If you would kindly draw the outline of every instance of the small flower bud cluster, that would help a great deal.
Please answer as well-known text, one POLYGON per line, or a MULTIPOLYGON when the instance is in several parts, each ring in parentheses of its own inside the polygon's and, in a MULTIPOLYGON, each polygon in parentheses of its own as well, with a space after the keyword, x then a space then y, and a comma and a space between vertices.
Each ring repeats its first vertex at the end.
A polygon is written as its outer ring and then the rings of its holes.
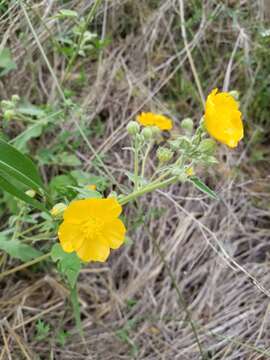
POLYGON ((171 160, 173 156, 174 153, 173 152, 171 149, 164 147, 159 147, 157 151, 157 157, 160 163, 165 163, 171 160))
POLYGON ((140 139, 145 141, 146 142, 155 138, 159 136, 161 132, 161 131, 158 127, 154 126, 149 126, 145 127, 141 130, 140 124, 138 122, 134 121, 130 121, 127 125, 126 129, 127 129, 128 134, 133 137, 138 136, 140 136, 140 139))
POLYGON ((191 133, 193 132, 194 124, 192 119, 190 118, 186 118, 182 120, 181 125, 182 129, 184 129, 187 133, 191 133))
POLYGON ((135 121, 130 121, 127 125, 127 131, 129 135, 133 136, 138 134, 140 130, 140 128, 139 124, 135 121))
POLYGON ((16 95, 12 95, 11 100, 2 100, 1 102, 1 106, 3 113, 3 117, 6 121, 10 121, 11 120, 15 117, 16 113, 16 107, 20 99, 20 97, 19 96, 15 94, 16 95))

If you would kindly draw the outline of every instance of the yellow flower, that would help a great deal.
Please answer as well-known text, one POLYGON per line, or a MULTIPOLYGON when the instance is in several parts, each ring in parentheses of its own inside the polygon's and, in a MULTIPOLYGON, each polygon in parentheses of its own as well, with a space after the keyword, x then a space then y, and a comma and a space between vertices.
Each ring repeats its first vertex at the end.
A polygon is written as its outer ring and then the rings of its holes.
POLYGON ((84 261, 97 261, 104 262, 109 257, 110 249, 117 249, 123 244, 126 230, 125 226, 118 217, 123 209, 115 198, 101 199, 89 198, 91 199, 76 200, 70 203, 64 213, 64 220, 59 229, 58 234, 61 245, 64 251, 69 253, 75 251, 80 258, 84 261))
POLYGON ((161 130, 171 130, 173 125, 172 120, 165 116, 160 114, 155 114, 150 112, 146 113, 143 112, 139 115, 138 115, 136 119, 141 125, 146 126, 155 126, 159 128, 161 130))
POLYGON ((206 101, 205 112, 205 125, 207 130, 212 137, 232 148, 236 147, 238 143, 243 137, 243 125, 241 117, 242 115, 239 109, 239 105, 237 101, 229 93, 223 92, 218 93, 218 89, 214 89, 208 96, 206 101))

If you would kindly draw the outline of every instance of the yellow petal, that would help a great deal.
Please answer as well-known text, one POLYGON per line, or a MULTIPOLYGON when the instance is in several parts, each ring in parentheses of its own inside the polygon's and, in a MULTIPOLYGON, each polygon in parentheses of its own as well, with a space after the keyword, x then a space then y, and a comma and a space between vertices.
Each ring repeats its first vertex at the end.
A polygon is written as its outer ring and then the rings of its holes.
POLYGON ((115 198, 108 198, 106 199, 89 199, 89 203, 91 200, 91 213, 92 215, 92 212, 95 217, 96 218, 100 218, 101 220, 117 218, 121 213, 122 211, 122 207, 117 201, 115 198))
POLYGON ((90 241, 85 240, 80 248, 77 252, 78 256, 84 261, 88 262, 89 261, 94 261, 105 262, 109 256, 110 250, 109 246, 101 242, 97 240, 95 243, 88 242, 90 241))
POLYGON ((206 102, 205 111, 205 122, 206 128, 210 135, 222 143, 223 143, 230 147, 236 147, 238 143, 243 137, 243 130, 242 115, 239 109, 239 105, 237 101, 228 93, 224 92, 218 93, 218 89, 214 89, 209 95, 206 102))
POLYGON ((123 243, 125 238, 126 229, 123 223, 120 219, 116 219, 110 223, 106 223, 106 227, 104 230, 104 235, 103 233, 104 238, 106 238, 110 247, 110 248, 115 249, 119 248, 123 243))
POLYGON ((73 224, 66 221, 64 221, 60 226, 58 232, 58 236, 60 241, 61 247, 62 245, 63 250, 69 253, 73 251, 74 251, 81 246, 83 239, 83 237, 79 226, 73 224))
POLYGON ((89 198, 91 199, 76 200, 71 203, 67 208, 64 213, 64 219, 69 221, 72 223, 77 224, 81 223, 85 221, 90 217, 100 217, 104 218, 111 217, 109 218, 118 217, 122 210, 121 206, 116 199, 112 198, 106 199, 101 199, 89 198))
POLYGON ((146 126, 157 126, 159 129, 164 130, 171 130, 172 128, 172 120, 165 116, 160 114, 150 113, 152 112, 144 113, 144 112, 139 115, 138 115, 136 119, 141 125, 146 126))

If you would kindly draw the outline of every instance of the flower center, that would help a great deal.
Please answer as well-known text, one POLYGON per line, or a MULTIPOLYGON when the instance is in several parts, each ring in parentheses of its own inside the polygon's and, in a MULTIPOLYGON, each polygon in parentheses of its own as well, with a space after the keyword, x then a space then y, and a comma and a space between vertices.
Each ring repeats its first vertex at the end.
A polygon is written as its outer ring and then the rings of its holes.
POLYGON ((84 237, 92 239, 96 238, 96 236, 100 235, 101 231, 103 227, 103 221, 102 221, 99 219, 94 218, 90 218, 82 224, 82 232, 84 236, 84 237))

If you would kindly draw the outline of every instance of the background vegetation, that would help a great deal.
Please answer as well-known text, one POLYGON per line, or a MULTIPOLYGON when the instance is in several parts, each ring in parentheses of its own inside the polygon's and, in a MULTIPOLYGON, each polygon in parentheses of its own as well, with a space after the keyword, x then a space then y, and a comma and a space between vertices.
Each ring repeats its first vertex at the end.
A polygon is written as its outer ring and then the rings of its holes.
MULTIPOLYGON (((179 298, 180 288, 195 323, 206 358, 255 360, 270 358, 269 339, 269 273, 270 207, 269 164, 270 16, 269 0, 187 1, 176 0, 10 1, 1 0, 0 5, 0 93, 2 101, 1 136, 36 161, 55 204, 60 194, 72 199, 72 188, 82 184, 95 184, 100 191, 115 190, 127 181, 120 169, 130 170, 131 160, 124 126, 142 110, 161 112, 174 119, 177 132, 181 120, 188 116, 198 123, 203 111, 201 100, 215 87, 226 90, 238 90, 245 124, 245 139, 235 152, 219 146, 219 163, 211 171, 201 170, 206 183, 222 197, 222 201, 211 200, 189 185, 175 186, 145 197, 125 210, 125 219, 129 233, 129 240, 125 246, 114 252, 107 264, 90 263, 79 275, 79 290, 84 336, 83 340, 75 327, 68 291, 56 271, 44 262, 0 279, 0 359, 112 359, 173 359, 201 359, 195 338, 179 298), (155 244, 159 244, 163 256, 162 260, 155 244)), ((39 220, 30 207, 22 204, 6 193, 1 193, 0 203, 1 221, 0 244, 9 236, 23 246, 35 241, 36 252, 44 247, 44 241, 51 238, 54 227, 39 227, 39 220)), ((0 267, 3 272, 32 257, 24 246, 18 260, 11 259, 4 252, 0 252, 0 267)))

